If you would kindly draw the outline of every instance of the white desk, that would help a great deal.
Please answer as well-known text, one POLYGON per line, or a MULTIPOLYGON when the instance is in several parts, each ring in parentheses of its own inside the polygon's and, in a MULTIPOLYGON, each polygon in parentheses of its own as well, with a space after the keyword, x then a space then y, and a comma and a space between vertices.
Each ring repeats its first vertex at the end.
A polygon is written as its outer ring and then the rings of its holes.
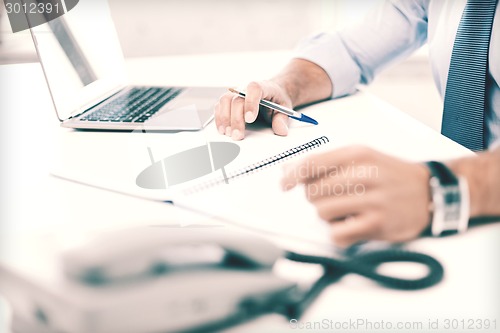
MULTIPOLYGON (((0 259, 0 283, 4 271, 16 271, 35 285, 54 287, 49 276, 58 269, 53 252, 64 233, 75 236, 75 229, 84 233, 119 225, 194 223, 220 223, 167 205, 96 189, 48 176, 54 161, 63 161, 66 165, 89 173, 102 172, 100 179, 112 177, 108 185, 115 185, 125 180, 121 176, 113 178, 112 161, 124 157, 111 154, 125 142, 135 142, 127 148, 131 163, 123 168, 128 172, 136 171, 149 160, 141 140, 136 142, 129 133, 79 132, 59 128, 38 65, 0 67, 0 84, 2 88, 0 103, 1 116, 2 188, 0 259)), ((326 290, 308 311, 302 323, 329 320, 339 323, 366 319, 376 324, 381 322, 422 323, 424 329, 430 320, 464 319, 466 325, 469 319, 494 319, 500 332, 500 263, 498 252, 500 223, 476 227, 463 235, 439 239, 420 239, 409 244, 410 248, 432 254, 444 264, 446 272, 445 280, 437 286, 423 291, 411 292, 388 290, 360 277, 348 276, 326 290)), ((358 143, 366 144, 411 160, 459 157, 468 152, 402 113, 364 94, 312 106, 307 112, 321 122, 336 146, 358 143)), ((133 81, 153 84, 212 85, 234 86, 251 80, 270 77, 286 59, 287 53, 248 54, 130 60, 128 64, 133 81)), ((288 323, 278 316, 268 316, 231 330, 236 332, 291 331, 288 323)), ((277 273, 292 276, 305 281, 318 274, 316 269, 281 261, 277 268, 277 273)), ((260 140, 287 140, 272 135, 269 130, 264 130, 264 139, 250 131, 240 146, 250 153, 260 140)), ((310 128, 295 124, 288 141, 313 133, 310 128)), ((171 142, 181 134, 162 134, 152 136, 153 145, 171 142)), ((226 139, 218 136, 212 123, 203 133, 204 138, 226 139)), ((8 331, 7 324, 0 322, 2 328, 8 331)), ((416 329, 399 330, 410 332, 416 329)))

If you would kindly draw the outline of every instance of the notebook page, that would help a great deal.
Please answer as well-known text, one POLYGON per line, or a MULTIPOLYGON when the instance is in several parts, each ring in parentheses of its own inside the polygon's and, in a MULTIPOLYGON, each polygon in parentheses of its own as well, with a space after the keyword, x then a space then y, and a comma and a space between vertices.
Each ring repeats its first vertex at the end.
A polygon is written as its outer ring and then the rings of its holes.
POLYGON ((281 187, 280 182, 283 175, 283 164, 298 160, 307 154, 325 149, 329 145, 323 145, 310 151, 292 158, 285 162, 271 165, 249 174, 229 180, 228 184, 223 183, 180 194, 174 200, 175 205, 206 214, 222 219, 226 222, 257 231, 268 233, 303 241, 329 246, 331 245, 328 224, 318 217, 315 207, 306 200, 303 187, 299 186, 288 192, 284 192, 281 187))

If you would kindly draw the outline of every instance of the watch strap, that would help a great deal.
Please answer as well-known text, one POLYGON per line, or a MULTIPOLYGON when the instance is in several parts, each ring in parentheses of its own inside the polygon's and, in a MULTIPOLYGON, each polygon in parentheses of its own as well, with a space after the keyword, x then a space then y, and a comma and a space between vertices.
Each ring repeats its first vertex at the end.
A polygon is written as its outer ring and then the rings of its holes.
POLYGON ((447 234, 466 231, 468 225, 469 211, 469 192, 466 179, 457 177, 447 166, 442 163, 434 161, 425 162, 431 174, 430 181, 429 181, 433 206, 433 211, 430 229, 432 236, 440 236, 447 234))
POLYGON ((439 179, 441 185, 446 186, 458 185, 458 179, 450 169, 444 164, 440 162, 434 161, 425 162, 431 173, 431 177, 435 177, 439 179))

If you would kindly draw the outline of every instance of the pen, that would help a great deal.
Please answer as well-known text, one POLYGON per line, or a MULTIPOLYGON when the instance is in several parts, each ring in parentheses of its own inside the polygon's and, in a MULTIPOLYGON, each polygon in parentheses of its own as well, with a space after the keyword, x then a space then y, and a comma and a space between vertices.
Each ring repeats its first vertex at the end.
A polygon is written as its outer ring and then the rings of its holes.
MULTIPOLYGON (((297 111, 291 109, 272 102, 267 100, 260 100, 259 104, 263 106, 282 113, 287 115, 291 118, 304 122, 313 124, 318 125, 317 121, 297 111)), ((230 91, 234 93, 243 98, 245 98, 246 94, 233 88, 229 88, 229 92, 230 91)))

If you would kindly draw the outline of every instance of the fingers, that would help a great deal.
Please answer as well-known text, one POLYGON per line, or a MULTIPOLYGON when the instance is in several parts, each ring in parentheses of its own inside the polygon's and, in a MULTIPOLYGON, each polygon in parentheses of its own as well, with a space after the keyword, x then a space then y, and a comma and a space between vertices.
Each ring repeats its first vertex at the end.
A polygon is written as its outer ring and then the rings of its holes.
POLYGON ((215 122, 219 133, 230 137, 234 140, 243 140, 245 133, 245 122, 249 123, 254 122, 257 117, 259 110, 259 103, 262 97, 263 92, 261 87, 258 83, 252 82, 247 86, 246 98, 240 97, 236 94, 228 92, 221 97, 215 107, 215 122))
POLYGON ((317 210, 319 217, 323 220, 327 222, 341 220, 345 219, 348 216, 355 216, 363 210, 365 202, 362 197, 355 197, 351 197, 323 198, 323 199, 313 203, 317 210))
POLYGON ((355 174, 345 175, 347 174, 337 174, 332 172, 329 176, 324 178, 318 179, 316 181, 304 184, 304 188, 307 199, 312 202, 328 197, 356 196, 359 197, 365 195, 375 184, 376 180, 367 173, 367 177, 359 177, 355 174))
POLYGON ((261 85, 255 82, 251 82, 247 87, 244 108, 244 119, 246 123, 253 123, 256 119, 258 115, 259 111, 259 105, 260 101, 263 97, 263 90, 261 85))
POLYGON ((244 137, 245 128, 245 124, 243 115, 245 103, 244 99, 236 95, 233 95, 231 106, 231 113, 230 117, 231 119, 230 130, 225 133, 226 135, 231 137, 234 140, 242 140, 244 137))
POLYGON ((216 125, 218 130, 220 134, 224 135, 228 129, 230 131, 231 121, 231 107, 232 101, 234 94, 228 92, 221 97, 215 107, 215 115, 216 125))
POLYGON ((344 248, 365 241, 378 238, 378 227, 374 216, 366 215, 356 215, 346 218, 344 221, 332 223, 331 228, 331 236, 333 243, 337 246, 344 248))
POLYGON ((376 183, 376 174, 372 175, 370 167, 375 160, 370 149, 359 147, 351 147, 313 156, 287 168, 282 183, 283 189, 288 190, 299 184, 303 184, 305 193, 308 201, 315 206, 319 217, 323 220, 331 224, 331 237, 335 245, 342 247, 347 247, 366 240, 380 238, 382 230, 379 215, 374 213, 379 202, 378 197, 373 194, 372 190, 376 183))
POLYGON ((356 169, 362 167, 366 172, 370 166, 365 164, 367 160, 373 162, 375 153, 372 149, 360 146, 346 147, 324 153, 312 155, 312 156, 303 160, 297 164, 290 166, 285 170, 285 174, 281 182, 282 188, 287 190, 291 189, 300 183, 307 184, 318 180, 325 177, 330 177, 334 174, 340 174, 345 178, 357 174, 356 169))
MULTIPOLYGON (((240 140, 244 138, 246 123, 253 123, 257 118, 260 111, 260 101, 263 99, 270 100, 287 107, 292 107, 291 100, 282 87, 271 81, 263 81, 259 82, 253 82, 249 83, 246 89, 246 97, 242 98, 233 93, 227 93, 223 95, 215 106, 215 121, 217 129, 220 134, 224 134, 233 138, 233 140, 240 140)), ((286 136, 288 133, 288 125, 289 119, 286 115, 276 112, 271 112, 267 109, 263 108, 265 111, 264 118, 271 123, 274 133, 281 136, 286 136)))
POLYGON ((342 184, 342 193, 335 190, 336 194, 330 194, 323 197, 320 192, 314 192, 311 186, 308 190, 309 200, 315 207, 320 218, 325 221, 331 223, 331 236, 334 244, 340 247, 347 247, 359 242, 375 238, 379 235, 378 220, 368 216, 366 212, 368 208, 374 206, 373 198, 363 193, 345 193, 346 189, 342 184))
POLYGON ((272 127, 273 131, 276 135, 283 136, 287 136, 289 131, 288 124, 289 120, 290 120, 288 116, 284 114, 278 112, 274 112, 274 114, 272 118, 272 127))

